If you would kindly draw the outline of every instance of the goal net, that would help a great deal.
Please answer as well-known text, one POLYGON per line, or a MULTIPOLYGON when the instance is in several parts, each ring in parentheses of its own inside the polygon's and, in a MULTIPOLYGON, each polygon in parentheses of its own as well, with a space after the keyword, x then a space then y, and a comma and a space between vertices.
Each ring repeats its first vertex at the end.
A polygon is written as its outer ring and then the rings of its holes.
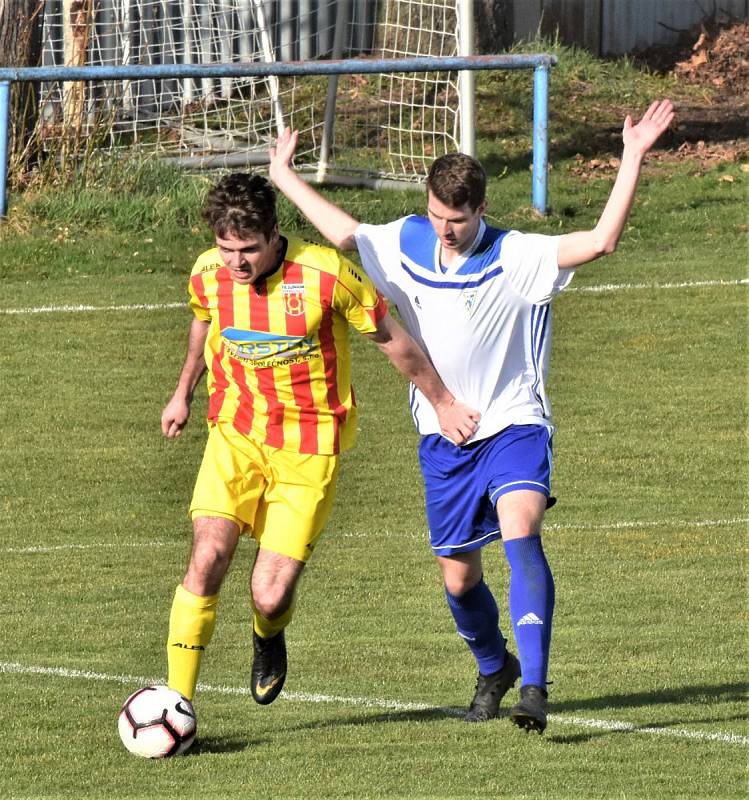
MULTIPOLYGON (((296 163, 326 179, 367 177, 420 180, 435 156, 461 149, 460 94, 457 73, 426 73, 292 77, 188 78, 44 82, 40 93, 39 134, 44 150, 79 154, 85 148, 145 147, 178 164, 193 168, 242 167, 266 163, 268 145, 284 126, 301 131, 296 163)), ((43 36, 43 66, 62 66, 243 63, 362 57, 385 58, 458 55, 463 0, 193 0, 46 0, 43 36)))

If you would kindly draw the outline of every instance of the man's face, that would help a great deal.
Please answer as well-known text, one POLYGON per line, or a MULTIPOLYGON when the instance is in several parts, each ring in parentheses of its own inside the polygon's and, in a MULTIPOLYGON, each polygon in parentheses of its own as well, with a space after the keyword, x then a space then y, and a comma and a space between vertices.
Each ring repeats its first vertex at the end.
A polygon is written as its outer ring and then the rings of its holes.
POLYGON ((263 233, 256 233, 243 240, 232 234, 227 234, 226 238, 222 238, 217 235, 215 241, 224 265, 229 269, 232 280, 240 284, 245 284, 253 283, 276 266, 279 252, 279 231, 275 229, 268 240, 263 233))
POLYGON ((482 202, 476 210, 472 210, 468 203, 456 208, 448 206, 443 203, 428 190, 428 217, 440 241, 443 250, 451 251, 457 254, 461 254, 471 246, 478 232, 482 216, 486 208, 486 203, 482 202))

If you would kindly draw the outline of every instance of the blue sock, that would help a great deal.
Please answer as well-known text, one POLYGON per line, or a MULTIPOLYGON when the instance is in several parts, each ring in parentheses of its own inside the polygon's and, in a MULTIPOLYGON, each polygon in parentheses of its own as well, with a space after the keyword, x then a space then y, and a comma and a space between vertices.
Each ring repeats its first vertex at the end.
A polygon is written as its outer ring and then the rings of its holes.
POLYGON ((511 571, 509 591, 509 609, 521 663, 522 685, 535 685, 545 689, 546 685, 555 594, 553 578, 542 548, 541 537, 539 535, 504 541, 506 555, 511 571))
POLYGON ((496 602, 489 588, 482 578, 478 584, 460 596, 455 596, 446 591, 446 598, 456 624, 458 634, 464 639, 475 657, 482 675, 489 675, 501 669, 504 664, 506 651, 505 640, 499 629, 499 615, 496 602))

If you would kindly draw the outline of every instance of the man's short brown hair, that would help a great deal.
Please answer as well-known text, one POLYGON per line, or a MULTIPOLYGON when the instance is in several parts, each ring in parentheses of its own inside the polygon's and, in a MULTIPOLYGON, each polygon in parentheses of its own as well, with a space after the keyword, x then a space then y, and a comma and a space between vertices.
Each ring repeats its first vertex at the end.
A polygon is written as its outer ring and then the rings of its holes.
POLYGON ((486 174, 480 163, 470 156, 460 153, 452 153, 441 156, 434 161, 429 171, 427 179, 427 188, 439 201, 452 208, 459 208, 467 203, 474 212, 485 199, 486 185, 486 174))
POLYGON ((234 173, 221 179, 207 194, 202 214, 216 237, 223 238, 232 235, 242 240, 261 232, 268 241, 277 227, 276 204, 276 196, 271 184, 263 176, 247 173, 234 173))

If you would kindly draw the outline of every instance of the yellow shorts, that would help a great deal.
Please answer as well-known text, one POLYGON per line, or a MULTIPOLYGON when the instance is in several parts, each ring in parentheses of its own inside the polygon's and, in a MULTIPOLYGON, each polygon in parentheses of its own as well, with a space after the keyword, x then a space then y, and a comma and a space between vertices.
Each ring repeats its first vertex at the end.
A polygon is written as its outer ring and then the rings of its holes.
POLYGON ((241 533, 250 532, 262 548, 305 562, 309 559, 330 513, 334 499, 339 460, 337 455, 306 455, 259 445, 237 431, 232 424, 219 422, 211 427, 190 507, 190 517, 212 516, 230 519, 237 523, 241 533))

